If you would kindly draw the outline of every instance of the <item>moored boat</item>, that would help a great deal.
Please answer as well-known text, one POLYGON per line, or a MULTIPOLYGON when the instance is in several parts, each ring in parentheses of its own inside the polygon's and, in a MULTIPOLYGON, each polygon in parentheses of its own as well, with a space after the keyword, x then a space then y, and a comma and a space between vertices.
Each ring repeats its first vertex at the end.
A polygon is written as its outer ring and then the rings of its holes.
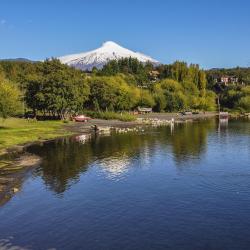
POLYGON ((79 115, 74 117, 74 121, 79 122, 86 122, 90 120, 91 120, 91 118, 84 115, 79 115))

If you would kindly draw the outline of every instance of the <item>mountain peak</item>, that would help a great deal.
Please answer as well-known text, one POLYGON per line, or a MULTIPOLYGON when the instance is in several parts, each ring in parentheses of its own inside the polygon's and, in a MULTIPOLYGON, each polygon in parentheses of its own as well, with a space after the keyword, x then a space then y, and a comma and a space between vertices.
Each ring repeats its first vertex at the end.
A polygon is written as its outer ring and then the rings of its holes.
POLYGON ((140 53, 132 51, 123 47, 112 41, 105 41, 100 48, 87 52, 59 57, 58 59, 63 63, 76 68, 83 70, 92 70, 93 66, 100 69, 101 68, 107 63, 111 60, 118 60, 122 58, 126 58, 130 57, 138 59, 139 61, 143 63, 150 62, 153 64, 159 64, 159 62, 155 60, 150 57, 140 53))
POLYGON ((122 47, 116 43, 112 41, 107 41, 103 43, 102 46, 103 47, 122 47))

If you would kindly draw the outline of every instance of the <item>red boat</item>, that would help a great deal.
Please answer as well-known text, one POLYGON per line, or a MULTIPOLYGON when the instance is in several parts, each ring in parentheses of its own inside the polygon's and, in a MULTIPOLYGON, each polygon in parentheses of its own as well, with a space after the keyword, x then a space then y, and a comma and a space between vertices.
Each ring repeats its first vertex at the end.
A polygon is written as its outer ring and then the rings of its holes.
POLYGON ((91 118, 84 115, 77 115, 79 116, 75 116, 74 119, 75 122, 86 122, 90 120, 91 120, 91 118))

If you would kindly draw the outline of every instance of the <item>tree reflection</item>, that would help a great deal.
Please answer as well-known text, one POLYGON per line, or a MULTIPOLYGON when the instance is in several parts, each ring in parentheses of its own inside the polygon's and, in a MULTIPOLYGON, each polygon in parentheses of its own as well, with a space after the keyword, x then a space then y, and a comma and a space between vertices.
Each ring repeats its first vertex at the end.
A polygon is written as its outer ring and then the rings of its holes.
POLYGON ((190 159, 199 158, 206 150, 208 133, 216 128, 216 121, 212 119, 211 120, 189 123, 181 124, 175 128, 175 131, 171 137, 171 141, 173 153, 177 164, 190 159))
POLYGON ((150 159, 154 156, 156 151, 160 148, 167 148, 169 151, 169 144, 172 148, 172 152, 177 163, 180 163, 194 157, 198 157, 206 150, 207 136, 209 131, 215 127, 215 122, 211 119, 210 121, 187 124, 181 124, 175 127, 171 134, 170 127, 155 128, 151 128, 142 133, 117 134, 109 136, 99 136, 95 137, 83 144, 75 141, 74 138, 66 138, 43 144, 30 147, 29 151, 42 156, 43 162, 37 172, 43 179, 45 183, 49 188, 57 193, 62 193, 79 180, 81 174, 87 171, 89 167, 96 164, 101 168, 110 176, 116 176, 124 174, 132 166, 136 167, 138 165, 130 163, 135 159, 139 159, 142 164, 150 164, 150 159))
POLYGON ((78 181, 80 173, 87 171, 88 164, 93 157, 93 152, 91 148, 91 145, 87 144, 83 145, 75 142, 72 138, 64 138, 53 142, 45 143, 41 146, 37 145, 33 146, 29 149, 30 152, 35 153, 42 156, 43 160, 40 169, 38 169, 38 174, 40 174, 44 180, 46 185, 48 186, 57 193, 62 193, 74 183, 78 181))

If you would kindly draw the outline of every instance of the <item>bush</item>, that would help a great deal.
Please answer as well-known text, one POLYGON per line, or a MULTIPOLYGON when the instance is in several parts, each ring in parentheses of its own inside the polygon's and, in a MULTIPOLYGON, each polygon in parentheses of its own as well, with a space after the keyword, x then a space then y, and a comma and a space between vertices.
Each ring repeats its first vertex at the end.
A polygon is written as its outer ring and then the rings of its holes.
POLYGON ((245 97, 241 97, 238 104, 238 108, 240 108, 247 112, 250 112, 250 96, 243 96, 245 97))

